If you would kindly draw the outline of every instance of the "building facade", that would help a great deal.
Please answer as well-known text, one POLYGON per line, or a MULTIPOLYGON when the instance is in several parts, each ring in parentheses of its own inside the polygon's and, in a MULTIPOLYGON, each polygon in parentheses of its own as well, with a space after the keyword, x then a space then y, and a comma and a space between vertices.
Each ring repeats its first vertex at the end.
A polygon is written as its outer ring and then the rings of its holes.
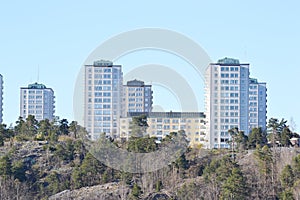
POLYGON ((119 120, 122 113, 123 76, 122 69, 121 65, 115 65, 109 61, 99 60, 101 61, 96 61, 91 65, 85 65, 85 88, 84 97, 85 101, 84 110, 84 125, 90 135, 90 138, 94 140, 100 137, 101 133, 105 133, 113 138, 117 138, 119 135, 119 120))
POLYGON ((215 63, 210 64, 206 70, 205 85, 205 113, 207 117, 207 134, 209 138, 209 148, 229 148, 231 144, 227 143, 232 139, 228 131, 229 129, 237 127, 247 135, 250 133, 253 128, 261 127, 264 130, 266 130, 267 106, 266 107, 267 97, 266 83, 259 82, 255 79, 249 78, 249 64, 241 64, 238 59, 224 58, 215 63))
POLYGON ((128 81, 126 85, 123 85, 124 92, 123 99, 124 112, 126 113, 139 112, 152 112, 153 96, 152 86, 150 85, 145 85, 143 81, 135 80, 130 80, 132 81, 128 81))
POLYGON ((206 126, 205 117, 204 113, 200 112, 159 112, 141 113, 135 112, 137 113, 130 113, 130 116, 124 117, 121 118, 120 130, 121 138, 129 139, 131 133, 130 126, 130 122, 132 121, 132 117, 137 116, 143 115, 143 114, 147 116, 147 123, 149 127, 147 129, 147 134, 151 137, 156 137, 160 140, 172 132, 177 132, 181 130, 185 131, 187 137, 190 142, 190 146, 200 145, 205 148, 208 148, 208 138, 206 134, 206 126))
POLYGON ((228 132, 229 129, 236 127, 248 134, 249 132, 249 117, 248 113, 249 107, 248 108, 249 98, 249 64, 240 64, 238 59, 225 58, 209 65, 206 71, 205 84, 205 111, 208 123, 207 130, 209 134, 210 148, 229 148, 228 140, 230 140, 230 136, 228 132))
POLYGON ((46 119, 53 120, 54 116, 55 109, 54 102, 55 104, 54 98, 55 100, 54 92, 51 88, 47 88, 46 86, 42 84, 35 83, 33 84, 29 84, 28 87, 22 87, 20 90, 20 116, 26 119, 29 115, 33 115, 38 121, 46 119))
POLYGON ((250 78, 249 87, 249 128, 250 132, 253 128, 261 127, 264 132, 266 130, 267 110, 267 105, 266 107, 267 99, 267 92, 266 83, 256 81, 258 80, 256 79, 250 78))
POLYGON ((3 123, 3 77, 0 73, 0 124, 3 123))

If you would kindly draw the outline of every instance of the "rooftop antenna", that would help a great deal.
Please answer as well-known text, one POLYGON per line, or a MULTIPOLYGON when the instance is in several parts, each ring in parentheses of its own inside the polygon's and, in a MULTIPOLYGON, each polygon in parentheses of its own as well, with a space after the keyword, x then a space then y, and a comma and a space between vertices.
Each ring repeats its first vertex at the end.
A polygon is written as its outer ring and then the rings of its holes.
POLYGON ((245 44, 244 54, 246 63, 247 62, 249 61, 246 59, 248 59, 247 52, 247 46, 245 44))
POLYGON ((39 83, 39 65, 38 65, 37 78, 37 83, 39 83))

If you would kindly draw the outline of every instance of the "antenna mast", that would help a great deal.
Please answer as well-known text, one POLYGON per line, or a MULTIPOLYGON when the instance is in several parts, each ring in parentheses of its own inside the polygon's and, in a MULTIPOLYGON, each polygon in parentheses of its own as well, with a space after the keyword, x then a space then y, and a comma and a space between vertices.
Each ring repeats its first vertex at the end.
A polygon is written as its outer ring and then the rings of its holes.
POLYGON ((37 83, 39 83, 39 65, 38 65, 37 78, 37 83))

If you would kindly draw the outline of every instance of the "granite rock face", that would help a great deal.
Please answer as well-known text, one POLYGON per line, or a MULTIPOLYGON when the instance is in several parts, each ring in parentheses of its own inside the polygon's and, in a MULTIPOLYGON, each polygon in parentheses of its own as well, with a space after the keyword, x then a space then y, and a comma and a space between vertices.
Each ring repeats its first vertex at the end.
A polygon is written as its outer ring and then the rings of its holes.
POLYGON ((121 184, 117 183, 106 183, 108 184, 94 186, 90 187, 84 187, 77 190, 66 190, 50 197, 49 200, 74 200, 87 200, 85 199, 92 200, 112 200, 127 199, 128 196, 131 190, 129 187, 123 186, 121 184))

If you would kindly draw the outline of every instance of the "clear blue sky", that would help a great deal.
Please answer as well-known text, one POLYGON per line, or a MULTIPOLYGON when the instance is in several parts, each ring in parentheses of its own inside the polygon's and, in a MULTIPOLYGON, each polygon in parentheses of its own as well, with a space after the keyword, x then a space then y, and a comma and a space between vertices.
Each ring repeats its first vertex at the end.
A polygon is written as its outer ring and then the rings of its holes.
MULTIPOLYGON (((226 56, 237 58, 242 62, 249 62, 251 66, 251 76, 256 77, 261 81, 267 82, 268 90, 268 117, 285 118, 289 120, 292 116, 300 129, 300 112, 299 105, 300 93, 298 92, 300 68, 300 64, 297 59, 300 51, 300 4, 298 0, 248 1, 231 0, 223 1, 160 1, 156 0, 148 1, 129 0, 125 1, 44 1, 6 1, 1 3, 0 10, 0 72, 4 77, 4 120, 6 124, 14 123, 19 115, 19 88, 37 80, 38 66, 40 70, 39 81, 55 89, 56 101, 56 115, 73 120, 73 96, 75 80, 81 66, 90 53, 102 42, 114 35, 137 28, 154 27, 170 29, 188 36, 204 48, 213 61, 226 56)), ((129 67, 130 63, 136 64, 147 63, 151 61, 175 64, 177 58, 173 60, 170 56, 162 54, 158 55, 157 52, 142 58, 137 54, 120 60, 117 64, 124 64, 124 68, 129 67)), ((204 95, 201 91, 196 98, 203 99, 204 95)), ((159 96, 155 97, 158 103, 163 100, 159 96)))

